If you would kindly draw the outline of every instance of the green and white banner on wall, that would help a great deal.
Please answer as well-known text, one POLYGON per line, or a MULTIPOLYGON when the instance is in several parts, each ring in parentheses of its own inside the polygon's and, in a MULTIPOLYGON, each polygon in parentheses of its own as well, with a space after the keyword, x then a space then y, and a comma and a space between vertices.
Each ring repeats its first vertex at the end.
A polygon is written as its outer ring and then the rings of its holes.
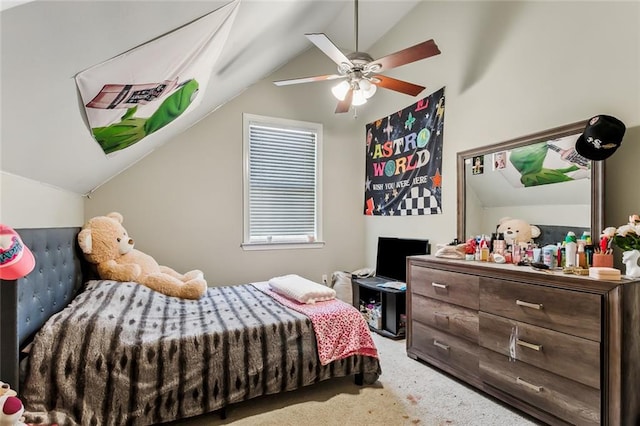
POLYGON ((93 136, 107 155, 128 147, 162 128, 198 105, 205 90, 213 68, 225 44, 236 16, 240 0, 234 1, 178 29, 77 74, 75 80, 83 102, 87 123, 93 136))

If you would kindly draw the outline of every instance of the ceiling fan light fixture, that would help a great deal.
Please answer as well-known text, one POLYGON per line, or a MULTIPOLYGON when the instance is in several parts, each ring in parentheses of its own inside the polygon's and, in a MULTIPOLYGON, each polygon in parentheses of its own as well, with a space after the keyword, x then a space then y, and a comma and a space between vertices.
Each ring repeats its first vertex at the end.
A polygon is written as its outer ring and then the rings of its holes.
POLYGON ((365 90, 358 89, 353 91, 353 95, 351 104, 354 106, 357 106, 365 104, 367 102, 367 98, 365 94, 365 90))
POLYGON ((375 94, 378 86, 383 88, 416 97, 425 87, 379 74, 379 73, 440 54, 440 50, 433 39, 425 41, 374 60, 368 53, 358 51, 358 0, 354 0, 354 15, 355 51, 348 54, 343 53, 324 33, 306 33, 305 36, 318 48, 336 64, 338 73, 278 81, 274 82, 278 86, 293 84, 340 79, 345 79, 330 89, 339 102, 334 112, 338 113, 344 113, 348 111, 351 105, 357 106, 363 104, 375 94))
POLYGON ((371 83, 368 79, 364 79, 359 82, 359 86, 363 93, 366 99, 370 98, 376 93, 377 87, 376 85, 371 83))
POLYGON ((343 80, 343 81, 333 87, 331 90, 333 94, 338 100, 343 101, 345 98, 347 93, 350 88, 350 84, 347 80, 343 80))

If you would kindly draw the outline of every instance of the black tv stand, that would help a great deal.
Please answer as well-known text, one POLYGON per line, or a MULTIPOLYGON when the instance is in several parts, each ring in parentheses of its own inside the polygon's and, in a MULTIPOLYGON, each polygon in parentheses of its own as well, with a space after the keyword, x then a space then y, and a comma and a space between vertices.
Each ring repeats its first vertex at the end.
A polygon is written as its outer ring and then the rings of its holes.
POLYGON ((351 277, 353 293, 352 305, 360 310, 360 300, 366 303, 373 300, 380 304, 382 314, 380 328, 369 324, 369 328, 373 331, 381 335, 394 339, 401 339, 405 337, 406 291, 390 288, 380 287, 376 286, 389 280, 378 277, 374 277, 360 278, 354 275, 351 277))

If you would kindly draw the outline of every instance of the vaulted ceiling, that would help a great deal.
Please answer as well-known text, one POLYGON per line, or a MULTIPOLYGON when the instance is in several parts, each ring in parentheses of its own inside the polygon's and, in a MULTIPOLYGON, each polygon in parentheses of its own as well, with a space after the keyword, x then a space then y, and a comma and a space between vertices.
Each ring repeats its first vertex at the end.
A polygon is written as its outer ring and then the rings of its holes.
MULTIPOLYGON (((264 78, 313 45, 304 37, 304 33, 323 32, 346 53, 354 50, 354 2, 338 0, 240 0, 238 13, 219 59, 212 70, 208 87, 200 103, 193 111, 127 149, 107 157, 91 135, 82 115, 82 103, 74 81, 75 74, 167 33, 227 4, 231 1, 151 1, 141 0, 119 1, 3 1, 0 16, 1 46, 1 140, 0 160, 3 171, 84 195, 132 165, 258 81, 264 78)), ((359 50, 366 51, 420 1, 359 0, 359 50)))

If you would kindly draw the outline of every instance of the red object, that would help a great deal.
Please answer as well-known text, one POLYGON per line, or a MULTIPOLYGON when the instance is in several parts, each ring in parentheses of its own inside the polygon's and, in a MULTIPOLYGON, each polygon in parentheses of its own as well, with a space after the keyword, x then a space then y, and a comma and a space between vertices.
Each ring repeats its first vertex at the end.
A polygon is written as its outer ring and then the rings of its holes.
POLYGON ((558 246, 557 251, 556 257, 557 259, 557 266, 561 266, 562 264, 562 250, 560 246, 558 246))
POLYGON ((602 237, 600 241, 600 248, 603 253, 607 251, 608 245, 608 241, 607 237, 602 237))
POLYGON ((11 396, 6 399, 2 408, 2 412, 6 415, 10 416, 15 414, 21 411, 23 407, 21 400, 18 397, 11 396))
POLYGON ((465 253, 468 254, 475 254, 476 246, 476 242, 474 238, 470 238, 466 243, 465 249, 465 253))

